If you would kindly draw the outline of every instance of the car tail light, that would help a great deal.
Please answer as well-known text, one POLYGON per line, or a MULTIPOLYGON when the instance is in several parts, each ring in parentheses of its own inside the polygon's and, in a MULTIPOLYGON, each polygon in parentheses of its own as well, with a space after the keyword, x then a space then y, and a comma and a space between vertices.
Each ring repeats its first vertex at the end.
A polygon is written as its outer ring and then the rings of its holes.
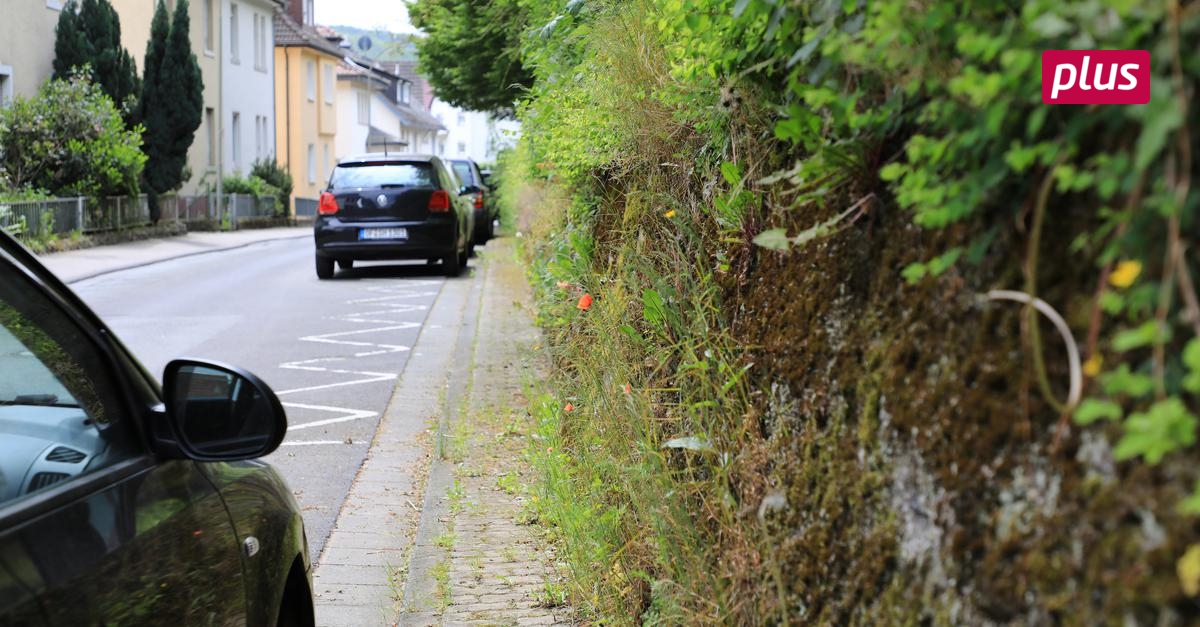
POLYGON ((432 194, 429 201, 428 208, 429 212, 448 212, 450 209, 450 198, 449 193, 445 190, 435 190, 432 194))
POLYGON ((482 209, 484 206, 484 193, 482 191, 475 193, 474 206, 475 209, 482 209))
POLYGON ((318 212, 322 215, 329 215, 336 214, 339 210, 337 201, 333 194, 329 192, 323 192, 320 197, 318 212))

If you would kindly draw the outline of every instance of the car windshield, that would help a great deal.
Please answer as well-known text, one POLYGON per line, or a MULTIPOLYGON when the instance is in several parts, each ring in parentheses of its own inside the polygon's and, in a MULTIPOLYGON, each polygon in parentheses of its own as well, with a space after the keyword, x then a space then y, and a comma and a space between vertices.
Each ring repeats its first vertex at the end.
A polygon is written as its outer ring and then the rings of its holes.
POLYGON ((469 162, 461 161, 454 161, 452 164, 455 171, 464 185, 476 185, 477 183, 474 178, 469 162))
POLYGON ((435 180, 431 164, 426 163, 364 162, 362 163, 341 164, 335 168, 330 181, 330 189, 392 187, 435 187, 435 180))

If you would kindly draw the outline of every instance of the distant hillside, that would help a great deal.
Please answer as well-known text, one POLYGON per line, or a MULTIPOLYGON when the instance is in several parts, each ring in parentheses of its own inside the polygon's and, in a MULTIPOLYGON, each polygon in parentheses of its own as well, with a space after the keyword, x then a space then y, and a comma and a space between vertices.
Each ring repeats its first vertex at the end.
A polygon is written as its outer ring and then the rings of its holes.
POLYGON ((417 59, 415 47, 410 40, 413 35, 347 26, 331 25, 329 27, 341 34, 354 52, 374 60, 387 61, 413 61, 417 59))

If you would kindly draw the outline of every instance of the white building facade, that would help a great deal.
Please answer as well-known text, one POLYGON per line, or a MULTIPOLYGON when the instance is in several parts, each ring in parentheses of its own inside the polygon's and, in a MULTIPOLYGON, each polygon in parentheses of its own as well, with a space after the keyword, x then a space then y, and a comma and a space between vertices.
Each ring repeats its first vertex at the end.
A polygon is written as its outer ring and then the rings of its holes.
POLYGON ((493 164, 501 150, 514 146, 519 135, 520 125, 517 120, 501 120, 482 112, 466 111, 435 98, 431 105, 430 111, 445 127, 446 131, 439 139, 436 154, 448 158, 469 158, 480 164, 493 164))
POLYGON ((221 116, 221 175, 247 176, 255 160, 273 159, 275 151, 275 98, 273 10, 278 4, 272 0, 224 0, 222 26, 221 116))

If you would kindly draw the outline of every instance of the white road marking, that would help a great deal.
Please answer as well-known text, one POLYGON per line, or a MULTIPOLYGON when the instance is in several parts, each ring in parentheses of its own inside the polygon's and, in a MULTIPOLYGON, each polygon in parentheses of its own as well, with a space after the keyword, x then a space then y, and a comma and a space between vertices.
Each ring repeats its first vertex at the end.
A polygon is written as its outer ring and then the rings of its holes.
MULTIPOLYGON (((334 375, 350 375, 351 379, 289 389, 276 392, 278 396, 308 393, 339 387, 370 384, 396 380, 398 372, 364 371, 346 367, 353 365, 354 360, 365 357, 408 351, 411 347, 388 342, 371 341, 381 339, 380 335, 419 328, 421 323, 396 320, 396 316, 427 309, 427 305, 417 305, 398 301, 437 295, 437 291, 414 290, 413 287, 440 286, 442 282, 425 280, 369 286, 365 291, 379 295, 345 301, 347 305, 354 306, 354 312, 335 317, 339 321, 358 324, 383 325, 300 337, 299 341, 359 349, 349 354, 327 356, 281 363, 278 368, 334 375)), ((289 432, 378 417, 378 412, 354 408, 283 401, 284 406, 293 409, 334 414, 333 417, 290 425, 289 432)), ((310 441, 284 442, 283 446, 299 446, 325 444, 341 444, 343 441, 310 441)))
POLYGON ((377 412, 339 407, 302 404, 298 403, 281 403, 286 407, 345 414, 338 417, 287 426, 289 432, 304 429, 373 417, 378 416, 377 412))

